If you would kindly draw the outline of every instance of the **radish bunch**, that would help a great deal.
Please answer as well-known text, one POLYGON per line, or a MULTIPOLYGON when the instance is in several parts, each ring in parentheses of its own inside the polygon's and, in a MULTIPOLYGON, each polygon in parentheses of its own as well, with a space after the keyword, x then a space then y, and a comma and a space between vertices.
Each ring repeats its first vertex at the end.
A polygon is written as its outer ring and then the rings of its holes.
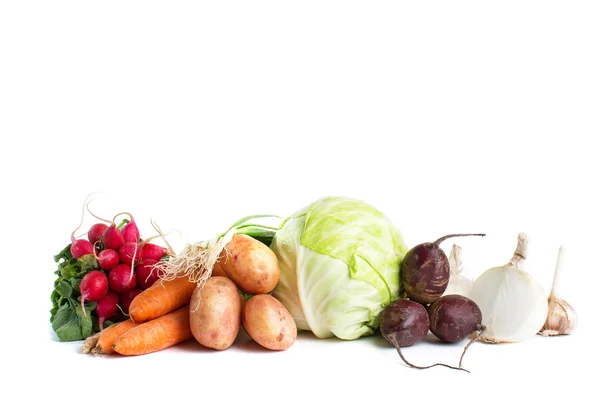
POLYGON ((81 280, 79 288, 81 305, 84 316, 86 315, 85 302, 96 302, 96 307, 93 312, 98 319, 98 324, 101 331, 105 321, 118 316, 119 308, 124 314, 128 313, 130 302, 141 292, 152 285, 160 276, 160 270, 153 267, 162 258, 170 254, 167 248, 149 242, 150 239, 142 240, 135 220, 130 213, 121 213, 116 215, 112 222, 96 217, 107 223, 97 223, 90 227, 87 233, 87 239, 75 239, 75 232, 72 233, 70 250, 73 257, 78 260, 93 257, 97 263, 97 267, 87 273, 81 280), (130 218, 124 219, 118 226, 115 221, 119 216, 125 214, 130 218))

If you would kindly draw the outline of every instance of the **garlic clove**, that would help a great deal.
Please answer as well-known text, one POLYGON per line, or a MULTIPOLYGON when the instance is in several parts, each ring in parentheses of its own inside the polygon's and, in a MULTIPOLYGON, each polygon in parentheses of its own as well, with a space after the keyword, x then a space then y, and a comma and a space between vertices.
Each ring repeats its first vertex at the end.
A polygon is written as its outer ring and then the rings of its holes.
POLYGON ((544 336, 548 336, 567 335, 572 333, 576 327, 578 318, 575 309, 566 301, 559 296, 557 292, 558 285, 563 267, 565 255, 565 250, 561 245, 558 254, 552 286, 548 300, 548 312, 546 321, 539 333, 544 336))
POLYGON ((548 311, 548 315, 545 323, 540 332, 541 335, 546 336, 568 335, 573 332, 577 324, 578 318, 575 309, 566 301, 557 296, 552 292, 549 297, 548 302, 549 306, 548 311))

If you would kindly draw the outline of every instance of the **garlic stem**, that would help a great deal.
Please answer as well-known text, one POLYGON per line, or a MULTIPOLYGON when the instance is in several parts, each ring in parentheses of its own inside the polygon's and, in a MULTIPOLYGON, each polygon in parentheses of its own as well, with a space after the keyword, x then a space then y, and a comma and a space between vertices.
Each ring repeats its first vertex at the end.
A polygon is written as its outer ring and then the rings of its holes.
POLYGON ((546 336, 566 335, 572 333, 577 324, 577 314, 573 307, 566 301, 559 297, 558 291, 558 283, 560 280, 560 276, 564 263, 564 258, 565 250, 561 245, 559 249, 552 285, 548 299, 548 313, 546 321, 540 332, 541 335, 546 336))
POLYGON ((512 258, 509 263, 504 266, 509 267, 513 267, 519 270, 518 265, 521 260, 525 260, 527 257, 527 237, 524 232, 520 232, 518 236, 518 243, 512 258))
POLYGON ((462 251, 462 247, 458 245, 453 244, 449 258, 450 273, 452 277, 458 275, 462 272, 462 261, 461 257, 462 251))
POLYGON ((565 249, 561 246, 560 246, 558 251, 558 255, 552 284, 550 294, 552 296, 556 293, 558 293, 558 283, 560 280, 560 276, 564 263, 564 259, 565 249))

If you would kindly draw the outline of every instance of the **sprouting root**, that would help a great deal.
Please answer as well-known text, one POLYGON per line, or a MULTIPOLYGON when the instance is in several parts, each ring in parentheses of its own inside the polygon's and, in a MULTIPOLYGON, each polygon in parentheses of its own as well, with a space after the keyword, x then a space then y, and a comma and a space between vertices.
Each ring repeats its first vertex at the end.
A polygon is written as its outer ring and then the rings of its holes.
POLYGON ((199 242, 185 246, 179 254, 171 257, 167 260, 161 261, 155 265, 162 273, 161 279, 168 280, 172 280, 178 277, 187 276, 190 281, 196 283, 198 287, 202 287, 207 280, 211 277, 214 265, 218 260, 225 247, 230 241, 233 236, 233 230, 220 238, 207 241, 199 242))

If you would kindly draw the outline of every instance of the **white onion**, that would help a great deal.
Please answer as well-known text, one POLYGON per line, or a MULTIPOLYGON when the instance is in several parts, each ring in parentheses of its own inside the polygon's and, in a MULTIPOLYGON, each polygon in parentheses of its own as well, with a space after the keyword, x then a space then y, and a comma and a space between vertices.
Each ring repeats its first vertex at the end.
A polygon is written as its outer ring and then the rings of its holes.
POLYGON ((512 342, 519 342, 534 337, 545 323, 548 312, 548 301, 543 287, 526 272, 519 268, 519 262, 525 259, 526 243, 526 236, 520 232, 518 245, 512 260, 505 266, 490 268, 475 280, 468 297, 477 303, 482 313, 482 323, 486 326, 480 340, 493 343, 512 342))

